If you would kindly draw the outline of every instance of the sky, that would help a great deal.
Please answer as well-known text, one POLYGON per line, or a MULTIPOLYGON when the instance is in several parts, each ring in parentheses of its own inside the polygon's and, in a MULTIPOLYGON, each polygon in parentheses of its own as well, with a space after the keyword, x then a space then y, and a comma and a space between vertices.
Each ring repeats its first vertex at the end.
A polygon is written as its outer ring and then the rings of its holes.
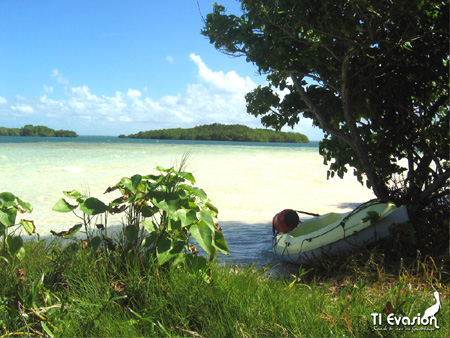
MULTIPOLYGON (((255 66, 241 57, 231 57, 218 52, 200 32, 203 27, 202 17, 212 11, 212 0, 120 0, 72 1, 50 0, 0 0, 0 109, 0 127, 19 128, 27 124, 44 125, 54 129, 72 130, 81 135, 103 135, 114 136, 148 130, 170 128, 187 128, 210 123, 242 124, 255 128, 263 128, 260 119, 246 113, 245 94, 258 86, 266 84, 265 76, 259 75, 255 66)), ((312 140, 320 140, 324 134, 307 119, 302 119, 293 131, 304 133, 312 140)), ((229 13, 240 14, 240 2, 233 0, 215 0, 227 8, 229 13)), ((290 127, 283 131, 292 131, 290 127)))

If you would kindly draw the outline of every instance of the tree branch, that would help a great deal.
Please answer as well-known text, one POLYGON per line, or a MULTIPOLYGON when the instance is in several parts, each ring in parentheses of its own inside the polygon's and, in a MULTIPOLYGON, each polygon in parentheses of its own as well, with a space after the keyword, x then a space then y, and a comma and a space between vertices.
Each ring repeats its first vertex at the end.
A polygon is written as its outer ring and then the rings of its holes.
POLYGON ((447 170, 438 175, 431 185, 430 185, 423 191, 419 194, 419 198, 418 199, 419 201, 423 201, 427 199, 434 193, 444 186, 446 181, 450 179, 450 174, 448 170, 447 170))
POLYGON ((295 74, 291 73, 290 76, 293 81, 295 87, 301 98, 305 103, 313 114, 315 115, 323 129, 332 135, 342 140, 349 145, 352 146, 352 139, 337 129, 331 126, 327 119, 316 105, 312 101, 304 89, 301 85, 300 81, 295 74))

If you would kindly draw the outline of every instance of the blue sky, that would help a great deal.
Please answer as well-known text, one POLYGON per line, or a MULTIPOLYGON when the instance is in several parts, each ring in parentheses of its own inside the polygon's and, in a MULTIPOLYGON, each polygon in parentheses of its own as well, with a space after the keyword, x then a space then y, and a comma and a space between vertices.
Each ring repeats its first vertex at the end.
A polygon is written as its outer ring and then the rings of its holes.
MULTIPOLYGON (((41 124, 52 128, 73 130, 82 135, 114 135, 134 133, 143 130, 194 126, 216 122, 245 124, 251 127, 263 127, 258 119, 246 113, 244 94, 261 84, 265 85, 265 77, 258 75, 255 67, 243 58, 233 58, 219 53, 200 32, 203 25, 196 0, 122 0, 70 1, 0 0, 0 11, 0 126, 21 127, 26 124, 41 124)), ((312 141, 322 138, 322 132, 305 119, 293 131, 305 133, 312 141)), ((240 13, 238 0, 223 0, 218 2, 226 6, 229 12, 240 13)), ((199 7, 204 16, 211 11, 213 1, 199 0, 199 7)))

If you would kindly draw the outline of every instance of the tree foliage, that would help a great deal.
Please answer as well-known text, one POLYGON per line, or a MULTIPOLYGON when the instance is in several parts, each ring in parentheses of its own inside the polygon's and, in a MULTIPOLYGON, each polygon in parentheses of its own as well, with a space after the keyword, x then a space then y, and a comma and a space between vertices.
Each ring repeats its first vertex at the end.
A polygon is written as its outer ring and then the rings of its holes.
MULTIPOLYGON (((142 131, 136 134, 129 135, 128 138, 157 139, 194 140, 223 141, 260 142, 274 142, 297 143, 309 143, 307 136, 299 133, 274 131, 265 129, 254 129, 241 125, 226 125, 215 123, 215 124, 198 126, 193 128, 179 128, 156 130, 146 131, 142 131)), ((122 135, 118 137, 126 137, 122 135)))
POLYGON ((313 124, 324 130, 325 137, 320 144, 320 152, 329 168, 328 176, 343 176, 349 166, 354 168, 354 173, 360 182, 372 187, 378 197, 410 203, 421 203, 444 196, 448 193, 449 163, 448 101, 449 65, 449 7, 447 1, 431 0, 366 1, 324 0, 242 0, 242 16, 227 15, 224 6, 214 4, 213 12, 207 15, 203 32, 218 50, 233 56, 244 56, 258 67, 259 72, 267 74, 268 86, 260 86, 246 95, 248 113, 261 117, 262 124, 280 129, 284 125, 294 126, 302 115, 313 120, 313 124), (280 90, 287 94, 281 97, 280 90))
POLYGON ((45 126, 40 126, 26 125, 21 128, 12 128, 0 127, 0 136, 20 136, 43 137, 79 137, 75 132, 67 130, 56 130, 49 128, 45 126))

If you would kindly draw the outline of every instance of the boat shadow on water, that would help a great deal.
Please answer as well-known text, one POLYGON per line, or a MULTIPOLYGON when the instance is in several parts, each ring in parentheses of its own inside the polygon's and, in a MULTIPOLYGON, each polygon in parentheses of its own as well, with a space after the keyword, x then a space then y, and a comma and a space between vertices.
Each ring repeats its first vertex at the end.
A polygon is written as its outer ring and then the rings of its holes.
POLYGON ((271 223, 246 223, 238 221, 222 221, 218 223, 222 229, 224 236, 229 248, 229 255, 220 254, 217 258, 219 262, 232 265, 243 266, 247 266, 251 265, 257 268, 262 268, 267 269, 266 273, 279 276, 287 276, 298 271, 299 266, 282 260, 281 258, 273 253, 272 246, 273 233, 271 223))

